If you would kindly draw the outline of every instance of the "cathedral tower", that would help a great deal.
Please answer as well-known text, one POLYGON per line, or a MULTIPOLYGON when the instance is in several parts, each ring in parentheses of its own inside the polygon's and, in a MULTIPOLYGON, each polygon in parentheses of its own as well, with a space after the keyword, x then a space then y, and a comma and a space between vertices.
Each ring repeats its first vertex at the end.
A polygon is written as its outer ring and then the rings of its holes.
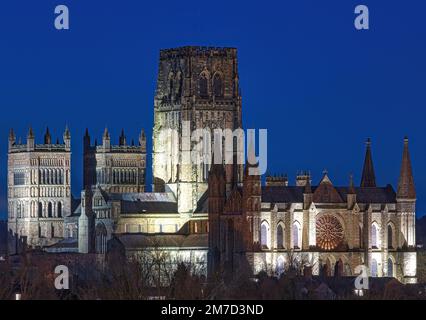
POLYGON ((132 140, 132 144, 127 144, 124 130, 122 130, 118 140, 118 145, 112 145, 109 130, 105 128, 102 139, 102 145, 91 145, 91 139, 87 129, 83 140, 84 150, 84 158, 83 162, 84 174, 84 188, 87 189, 98 184, 104 191, 112 193, 137 193, 145 191, 146 146, 146 140, 144 130, 140 133, 137 146, 132 140))
MULTIPOLYGON (((211 165, 204 154, 198 154, 200 162, 185 161, 184 157, 194 148, 195 142, 190 140, 191 134, 197 129, 210 128, 211 136, 202 135, 204 150, 212 150, 211 145, 214 129, 228 129, 233 130, 242 126, 241 119, 241 97, 239 91, 239 86, 236 48, 182 47, 174 49, 161 50, 156 93, 154 104, 153 155, 153 167, 154 191, 172 191, 178 199, 178 212, 188 217, 193 213, 201 196, 207 191, 208 173, 211 165)), ((225 166, 227 187, 229 193, 233 182, 241 180, 241 170, 233 170, 232 165, 225 166)), ((223 154, 230 150, 223 150, 223 154)))
POLYGON ((27 144, 16 143, 16 138, 13 130, 10 131, 9 138, 8 163, 8 227, 11 238, 10 249, 12 254, 17 251, 17 241, 25 242, 31 247, 51 245, 63 238, 64 217, 71 214, 71 153, 70 149, 71 137, 67 127, 63 136, 64 143, 60 144, 58 140, 54 145, 48 128, 44 136, 44 144, 36 144, 32 128, 30 128, 27 137, 27 144))

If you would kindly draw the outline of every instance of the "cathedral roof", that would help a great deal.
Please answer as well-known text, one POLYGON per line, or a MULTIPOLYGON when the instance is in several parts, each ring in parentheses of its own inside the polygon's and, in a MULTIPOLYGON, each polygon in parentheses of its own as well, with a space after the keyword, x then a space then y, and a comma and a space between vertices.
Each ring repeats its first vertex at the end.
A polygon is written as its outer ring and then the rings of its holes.
POLYGON ((120 234, 115 237, 123 244, 126 249, 135 249, 149 247, 183 248, 203 248, 207 249, 208 245, 208 233, 200 234, 183 235, 181 234, 154 234, 132 233, 128 233, 126 234, 120 234))
MULTIPOLYGON (((262 202, 275 203, 303 203, 303 198, 304 186, 262 186, 262 202)), ((396 195, 394 189, 389 184, 385 187, 356 187, 354 188, 357 198, 357 203, 396 203, 396 195)), ((346 201, 347 195, 350 191, 350 187, 333 187, 343 201, 346 201)), ((319 186, 312 186, 312 191, 315 193, 319 186)), ((335 203, 331 201, 326 201, 330 203, 335 203)))

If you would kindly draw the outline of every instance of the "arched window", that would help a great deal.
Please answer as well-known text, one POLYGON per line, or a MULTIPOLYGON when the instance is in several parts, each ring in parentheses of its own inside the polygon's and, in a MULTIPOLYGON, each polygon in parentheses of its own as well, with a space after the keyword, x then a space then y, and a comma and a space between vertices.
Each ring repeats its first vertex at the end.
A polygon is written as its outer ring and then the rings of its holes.
POLYGON ((299 226, 297 222, 296 221, 293 225, 293 245, 294 249, 300 249, 301 246, 300 241, 300 233, 299 226))
POLYGON ((263 221, 261 225, 261 247, 265 249, 268 248, 269 248, 269 226, 267 222, 265 221, 263 221))
POLYGON ((215 97, 219 97, 223 96, 223 87, 222 80, 220 75, 216 73, 213 78, 213 93, 215 97))
POLYGON ((391 225, 389 223, 387 230, 388 240, 387 238, 388 242, 388 247, 389 249, 393 249, 394 248, 393 245, 393 229, 391 225))
POLYGON ((387 276, 390 277, 394 277, 394 269, 393 262, 391 258, 388 258, 387 269, 387 276))
POLYGON ((105 226, 103 223, 99 223, 96 227, 96 252, 99 253, 106 253, 107 245, 107 231, 105 226))
POLYGON ((376 259, 373 258, 371 262, 371 276, 373 277, 377 277, 378 275, 378 267, 376 259))
POLYGON ((199 93, 200 97, 208 97, 208 82, 207 75, 204 73, 203 72, 200 76, 199 81, 199 93))
POLYGON ((55 228, 53 224, 51 224, 51 237, 54 238, 55 236, 55 228))
POLYGON ((279 256, 277 260, 276 271, 277 275, 279 276, 284 273, 285 269, 284 258, 281 256, 279 256))
POLYGON ((48 204, 48 217, 51 218, 53 217, 52 208, 52 204, 50 201, 48 204))
POLYGON ((39 202, 38 205, 38 216, 39 218, 43 217, 43 206, 41 202, 39 202))
POLYGON ((375 223, 374 222, 371 226, 371 247, 375 249, 379 248, 378 247, 378 229, 375 223))
POLYGON ((363 231, 361 226, 359 226, 359 248, 363 248, 364 246, 363 231))
POLYGON ((61 202, 58 202, 57 209, 57 216, 61 218, 62 216, 62 206, 61 202))
POLYGON ((277 248, 281 249, 284 248, 284 229, 282 223, 279 223, 277 227, 277 248))

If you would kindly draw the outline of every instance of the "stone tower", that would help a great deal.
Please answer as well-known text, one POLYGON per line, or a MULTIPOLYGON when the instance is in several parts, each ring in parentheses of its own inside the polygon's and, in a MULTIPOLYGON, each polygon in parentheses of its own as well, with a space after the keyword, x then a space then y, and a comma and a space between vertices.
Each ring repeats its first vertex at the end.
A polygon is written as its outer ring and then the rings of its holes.
POLYGON ((52 143, 52 138, 48 128, 45 132, 43 144, 36 144, 33 131, 30 127, 27 137, 27 144, 16 143, 16 138, 12 129, 9 135, 8 162, 8 226, 10 238, 10 253, 16 253, 18 241, 24 242, 31 247, 51 245, 63 238, 64 217, 71 214, 71 152, 70 148, 71 138, 68 128, 66 128, 63 137, 63 143, 52 143))
MULTIPOLYGON (((242 127, 241 118, 241 98, 239 90, 239 83, 237 63, 237 50, 232 48, 194 47, 183 47, 174 49, 162 50, 160 56, 156 93, 154 103, 153 154, 153 167, 154 191, 172 191, 178 199, 178 210, 180 214, 189 218, 197 207, 198 200, 207 190, 207 181, 210 164, 205 155, 210 156, 214 129, 228 129, 233 130, 242 127), (202 135, 203 154, 197 154, 201 162, 195 163, 184 159, 194 147, 195 143, 190 141, 191 135, 194 130, 208 128, 213 132, 210 136, 202 135)), ((231 164, 225 167, 226 174, 227 192, 231 190, 233 183, 240 182, 242 177, 242 171, 239 167, 236 171, 231 164)), ((230 151, 224 149, 222 154, 230 151)))
POLYGON ((98 185, 105 191, 109 193, 137 193, 145 191, 146 146, 146 138, 143 129, 140 133, 137 146, 134 142, 127 144, 124 131, 123 129, 118 140, 118 145, 112 145, 109 130, 105 128, 101 145, 91 145, 91 141, 89 133, 87 129, 83 140, 84 148, 84 158, 83 162, 84 174, 84 188, 98 185))

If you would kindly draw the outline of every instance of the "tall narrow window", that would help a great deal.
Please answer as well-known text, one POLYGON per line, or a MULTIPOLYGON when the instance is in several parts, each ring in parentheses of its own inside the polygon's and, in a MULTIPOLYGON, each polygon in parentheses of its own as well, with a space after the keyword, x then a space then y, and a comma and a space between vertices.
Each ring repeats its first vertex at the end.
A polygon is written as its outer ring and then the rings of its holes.
POLYGON ((265 220, 261 225, 261 247, 265 249, 269 247, 269 241, 268 237, 269 227, 267 222, 265 220))
POLYGON ((371 264, 371 276, 373 277, 377 277, 378 275, 378 267, 376 259, 372 259, 371 264))
POLYGON ((39 202, 38 205, 38 216, 39 218, 43 217, 43 206, 41 202, 39 202))
POLYGON ((284 248, 284 232, 282 224, 280 222, 277 227, 277 248, 281 249, 284 248))
POLYGON ((363 248, 364 246, 363 231, 361 226, 359 226, 359 248, 363 248))
POLYGON ((391 225, 388 225, 387 232, 388 230, 388 247, 389 249, 393 249, 393 229, 391 225))
POLYGON ((57 213, 58 217, 62 217, 62 206, 61 202, 58 202, 57 211, 57 213))
POLYGON ((379 248, 378 247, 377 234, 378 233, 377 226, 374 224, 372 224, 371 227, 371 247, 375 249, 379 248))
POLYGON ((199 82, 199 93, 200 97, 208 97, 208 81, 207 77, 205 73, 204 73, 200 75, 199 82))
POLYGON ((296 222, 295 224, 294 222, 293 227, 293 245, 294 249, 300 249, 299 228, 296 222))
POLYGON ((387 267, 388 265, 387 276, 390 277, 394 277, 394 273, 393 262, 391 258, 388 258, 388 263, 387 267))
POLYGON ((219 97, 223 96, 223 87, 222 80, 219 74, 215 74, 213 78, 213 92, 215 97, 219 97))
POLYGON ((279 276, 284 273, 285 269, 284 258, 281 256, 279 256, 277 260, 276 271, 277 275, 279 276))
POLYGON ((51 218, 53 217, 52 203, 50 201, 48 204, 48 217, 51 218))

